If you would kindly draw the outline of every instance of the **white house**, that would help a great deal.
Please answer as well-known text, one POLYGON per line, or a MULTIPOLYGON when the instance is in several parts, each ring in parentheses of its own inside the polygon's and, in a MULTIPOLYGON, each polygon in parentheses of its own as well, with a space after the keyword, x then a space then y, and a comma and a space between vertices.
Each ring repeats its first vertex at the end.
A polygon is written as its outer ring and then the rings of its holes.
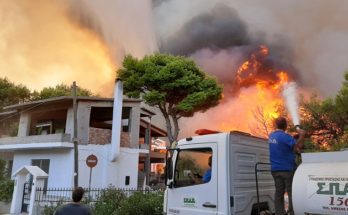
MULTIPOLYGON (((149 161, 149 139, 166 136, 166 132, 151 119, 156 118, 156 113, 143 105, 140 100, 127 98, 115 100, 111 98, 77 97, 77 129, 78 151, 78 176, 79 186, 88 187, 90 170, 86 163, 87 156, 93 154, 98 158, 98 164, 92 169, 91 187, 105 187, 112 185, 122 188, 135 188, 144 180, 139 173, 139 168, 149 172, 149 162, 163 162, 164 155, 153 152, 149 161)), ((17 137, 0 137, 0 158, 7 160, 12 170, 12 174, 25 165, 31 165, 38 166, 49 175, 45 182, 45 187, 74 187, 74 147, 73 142, 74 124, 73 97, 63 96, 4 107, 7 114, 20 113, 18 132, 17 137)))

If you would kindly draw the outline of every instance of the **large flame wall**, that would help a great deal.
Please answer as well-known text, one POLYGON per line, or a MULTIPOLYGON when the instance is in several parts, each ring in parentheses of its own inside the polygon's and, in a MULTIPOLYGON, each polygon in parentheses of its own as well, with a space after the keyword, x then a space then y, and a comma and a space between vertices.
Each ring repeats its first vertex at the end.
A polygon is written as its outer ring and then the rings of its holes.
POLYGON ((76 22, 69 18, 68 10, 66 1, 57 1, 37 0, 33 1, 29 0, 12 1, 8 0, 1 0, 0 5, 0 59, 1 77, 6 77, 12 81, 24 84, 32 89, 39 89, 46 86, 53 86, 60 83, 64 83, 69 84, 76 80, 80 86, 87 88, 102 94, 106 92, 110 94, 112 87, 105 91, 105 86, 109 86, 115 75, 116 64, 111 61, 109 50, 101 39, 94 32, 82 27, 76 22))

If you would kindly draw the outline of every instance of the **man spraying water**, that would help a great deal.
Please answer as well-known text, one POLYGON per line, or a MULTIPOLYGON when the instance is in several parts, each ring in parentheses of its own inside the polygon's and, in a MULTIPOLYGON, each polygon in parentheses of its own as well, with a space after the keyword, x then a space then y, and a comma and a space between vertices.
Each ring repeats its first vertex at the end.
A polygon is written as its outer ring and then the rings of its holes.
POLYGON ((275 120, 275 126, 276 130, 269 135, 269 144, 271 168, 272 174, 275 184, 276 191, 275 192, 275 215, 282 215, 286 214, 284 206, 284 195, 287 191, 289 199, 289 206, 288 211, 290 215, 294 215, 292 203, 292 182, 295 166, 295 156, 294 151, 302 148, 304 143, 305 131, 299 128, 298 106, 296 94, 296 83, 289 83, 284 86, 283 94, 287 107, 297 131, 299 135, 297 142, 290 134, 285 133, 288 124, 284 117, 280 117, 275 120))

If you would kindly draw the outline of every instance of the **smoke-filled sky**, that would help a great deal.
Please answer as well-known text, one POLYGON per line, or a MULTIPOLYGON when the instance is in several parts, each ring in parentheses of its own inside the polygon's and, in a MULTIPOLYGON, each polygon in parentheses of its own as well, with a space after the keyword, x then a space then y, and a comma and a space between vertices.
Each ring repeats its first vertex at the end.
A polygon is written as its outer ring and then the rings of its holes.
MULTIPOLYGON (((200 67, 208 73, 216 76, 219 81, 225 85, 225 98, 235 89, 233 85, 234 77, 239 66, 261 44, 269 46, 269 54, 264 62, 269 67, 286 70, 299 84, 302 88, 314 90, 323 96, 333 95, 340 89, 344 71, 348 69, 348 0, 289 0, 285 1, 263 0, 141 0, 100 0, 96 1, 84 0, 22 0, 18 1, 8 0, 0 0, 0 77, 7 77, 12 81, 23 84, 33 89, 37 89, 62 83, 70 84, 74 79, 81 86, 103 95, 111 95, 115 71, 120 66, 125 53, 140 57, 157 51, 188 56, 194 59, 200 67)), ((199 114, 193 119, 198 121, 220 112, 222 109, 235 108, 223 117, 233 118, 245 111, 243 103, 231 94, 231 99, 227 99, 225 103, 203 115, 199 114)), ((258 90, 252 87, 240 89, 242 93, 252 94, 258 90)))

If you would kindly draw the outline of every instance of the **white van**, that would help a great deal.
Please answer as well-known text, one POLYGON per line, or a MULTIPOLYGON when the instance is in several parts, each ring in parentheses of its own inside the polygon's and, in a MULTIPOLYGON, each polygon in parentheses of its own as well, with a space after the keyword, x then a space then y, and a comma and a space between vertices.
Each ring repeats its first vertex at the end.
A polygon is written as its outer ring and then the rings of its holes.
POLYGON ((179 141, 177 146, 167 152, 166 182, 167 188, 165 192, 164 203, 164 214, 197 215, 215 214, 242 215, 255 215, 263 211, 274 211, 274 182, 269 170, 270 166, 261 164, 269 162, 269 152, 267 140, 252 136, 249 134, 241 132, 229 132, 204 135, 187 138, 179 141), (255 174, 256 168, 261 170, 255 174), (208 164, 211 158, 211 165, 208 164), (256 184, 256 177, 258 181, 256 184))

